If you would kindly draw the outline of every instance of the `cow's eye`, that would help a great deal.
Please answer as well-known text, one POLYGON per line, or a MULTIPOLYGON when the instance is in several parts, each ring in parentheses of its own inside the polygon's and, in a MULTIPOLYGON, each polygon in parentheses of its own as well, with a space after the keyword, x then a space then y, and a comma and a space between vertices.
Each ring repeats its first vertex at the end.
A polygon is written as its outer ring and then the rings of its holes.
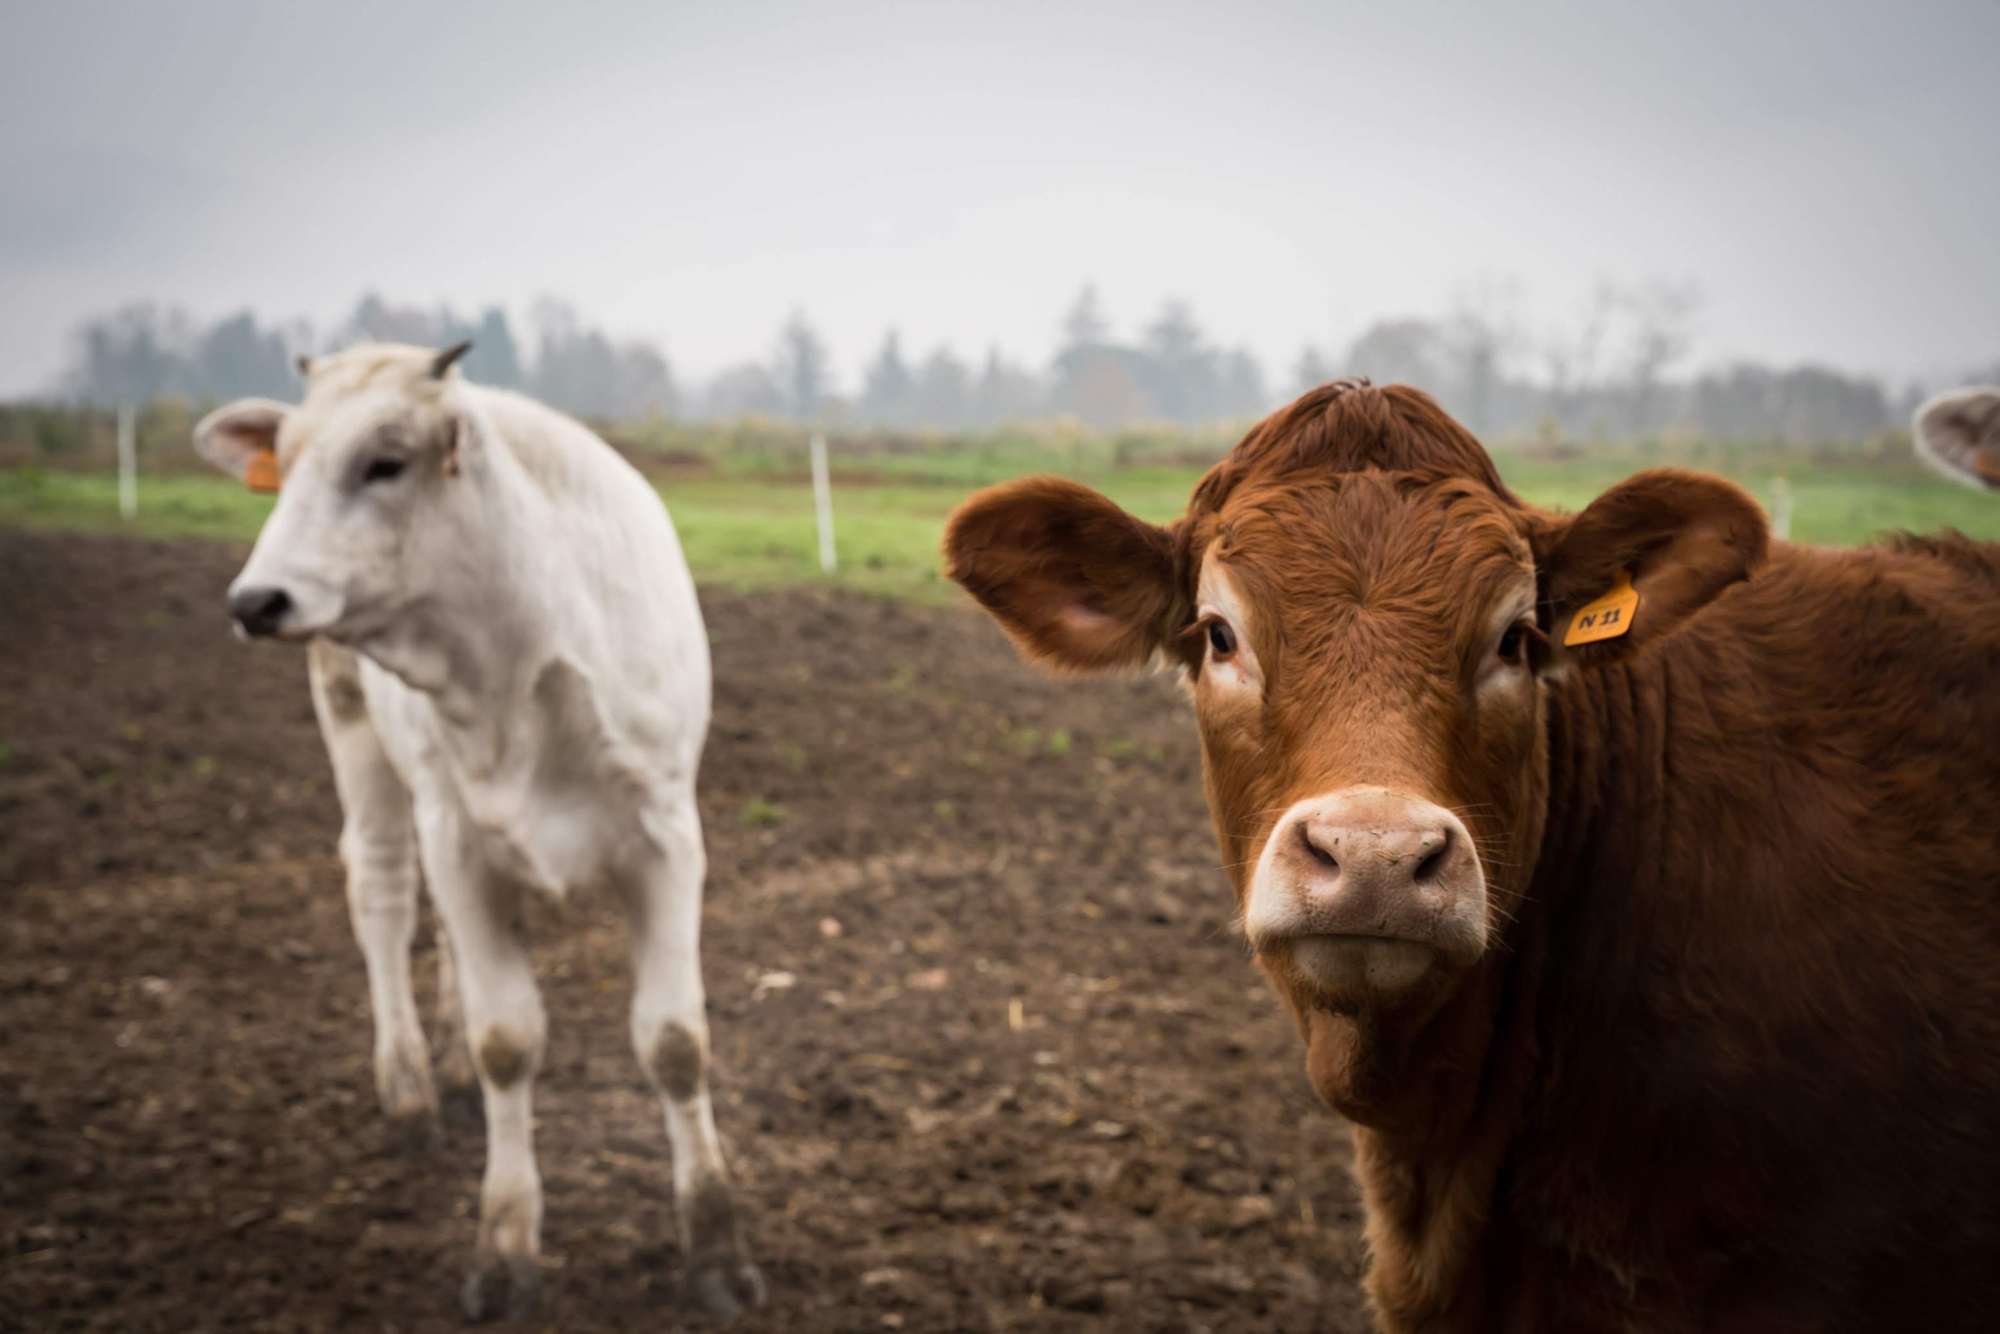
POLYGON ((1504 632, 1497 649, 1498 656, 1503 660, 1511 663, 1519 662, 1524 640, 1524 632, 1521 626, 1511 626, 1504 632))
POLYGON ((396 456, 382 456, 374 459, 367 465, 363 477, 364 484, 369 484, 393 480, 402 474, 406 466, 405 460, 396 456))
POLYGON ((1236 652, 1237 640, 1234 630, 1221 620, 1212 620, 1208 622, 1207 633, 1209 645, 1216 658, 1225 658, 1236 652))

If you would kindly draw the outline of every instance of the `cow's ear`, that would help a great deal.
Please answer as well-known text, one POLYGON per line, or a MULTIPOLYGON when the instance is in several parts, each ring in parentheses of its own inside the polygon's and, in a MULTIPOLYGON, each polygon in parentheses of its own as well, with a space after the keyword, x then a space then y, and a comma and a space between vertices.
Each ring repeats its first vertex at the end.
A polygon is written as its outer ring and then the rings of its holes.
POLYGON ((1138 520, 1102 495, 1075 482, 1035 476, 978 492, 952 515, 945 534, 946 573, 968 591, 1000 623, 1026 657, 1054 667, 1085 671, 1140 666, 1188 621, 1188 606, 1178 575, 1173 531, 1138 520))
POLYGON ((1951 480, 1982 489, 2000 490, 2000 388, 1976 387, 1953 391, 1931 398, 1916 411, 1911 429, 1917 455, 1951 480))
POLYGON ((1638 473, 1606 491, 1580 514, 1541 524, 1535 536, 1546 626, 1562 659, 1590 660, 1620 656, 1668 636, 1730 586, 1747 578, 1765 559, 1769 537, 1763 509, 1738 486, 1717 477, 1675 469, 1657 469, 1638 473))
POLYGON ((275 454, 278 430, 290 406, 270 399, 246 398, 215 409, 197 423, 193 435, 196 451, 220 470, 244 481, 260 453, 275 454))

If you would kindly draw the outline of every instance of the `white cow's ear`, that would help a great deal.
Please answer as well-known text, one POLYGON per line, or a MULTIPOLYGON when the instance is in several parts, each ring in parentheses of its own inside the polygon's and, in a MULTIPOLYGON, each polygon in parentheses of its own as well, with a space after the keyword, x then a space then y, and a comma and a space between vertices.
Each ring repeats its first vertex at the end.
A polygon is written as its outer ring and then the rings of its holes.
POLYGON ((197 452, 219 469, 244 481, 256 457, 261 453, 274 453, 280 424, 290 409, 288 405, 271 399, 248 398, 220 407, 206 415, 195 427, 193 437, 197 452))
POLYGON ((445 450, 441 471, 445 477, 457 477, 461 475, 468 460, 477 456, 482 445, 479 423, 469 415, 454 410, 446 417, 445 450))
POLYGON ((2000 490, 2000 388, 1976 387, 1956 390, 1933 397, 1918 409, 1913 420, 1913 439, 1917 454, 1937 471, 1962 484, 1990 490, 2000 490))

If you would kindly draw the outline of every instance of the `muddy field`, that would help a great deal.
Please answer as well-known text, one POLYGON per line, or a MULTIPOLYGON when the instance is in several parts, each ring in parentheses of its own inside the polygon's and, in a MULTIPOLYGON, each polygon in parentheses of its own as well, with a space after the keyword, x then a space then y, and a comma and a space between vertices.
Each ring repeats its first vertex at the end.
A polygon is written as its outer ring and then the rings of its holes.
MULTIPOLYGON (((1344 1128, 1309 1095, 1290 1025, 1227 928, 1230 900, 1203 814, 1192 725, 1169 679, 1053 684, 1018 666, 997 633, 975 616, 816 592, 707 595, 719 690, 702 791, 711 855, 704 947, 721 1122, 773 1301, 744 1331, 1006 1329, 1360 1330, 1358 1213, 1344 1128)), ((0 532, 0 1328, 118 1330, 452 1330, 483 1158, 477 1108, 453 1107, 440 1146, 412 1150, 375 1108, 365 985, 333 854, 338 813, 296 650, 237 644, 224 627, 221 592, 243 554, 223 547, 0 532)), ((659 1109, 626 1045, 626 957, 610 905, 586 901, 531 923, 551 1016, 551 1051, 537 1094, 548 1269, 540 1325, 574 1331, 706 1327, 684 1304, 659 1109)), ((427 934, 417 964, 426 1005, 433 973, 427 934)))

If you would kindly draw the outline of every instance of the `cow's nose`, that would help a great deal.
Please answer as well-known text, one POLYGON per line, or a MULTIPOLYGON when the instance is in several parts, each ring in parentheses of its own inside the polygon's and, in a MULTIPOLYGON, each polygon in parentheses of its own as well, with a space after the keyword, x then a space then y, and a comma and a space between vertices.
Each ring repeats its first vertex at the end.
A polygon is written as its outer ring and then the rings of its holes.
POLYGON ((1349 890, 1379 883, 1385 890, 1413 886, 1438 877, 1450 852, 1463 841, 1453 832, 1456 821, 1435 806, 1403 812, 1364 812, 1338 806, 1308 814, 1295 825, 1303 849, 1326 882, 1345 880, 1349 890), (1405 818, 1392 824, 1389 820, 1397 814, 1405 818))
POLYGON ((229 613, 247 636, 263 637, 275 634, 293 607, 286 590, 277 587, 253 586, 235 590, 229 598, 229 613))
POLYGON ((1271 846, 1258 871, 1245 921, 1254 943, 1307 936, 1356 937, 1411 941, 1456 954, 1484 938, 1484 875, 1469 833, 1457 816, 1434 803, 1384 788, 1349 789, 1303 802, 1289 810, 1273 832, 1271 846))

